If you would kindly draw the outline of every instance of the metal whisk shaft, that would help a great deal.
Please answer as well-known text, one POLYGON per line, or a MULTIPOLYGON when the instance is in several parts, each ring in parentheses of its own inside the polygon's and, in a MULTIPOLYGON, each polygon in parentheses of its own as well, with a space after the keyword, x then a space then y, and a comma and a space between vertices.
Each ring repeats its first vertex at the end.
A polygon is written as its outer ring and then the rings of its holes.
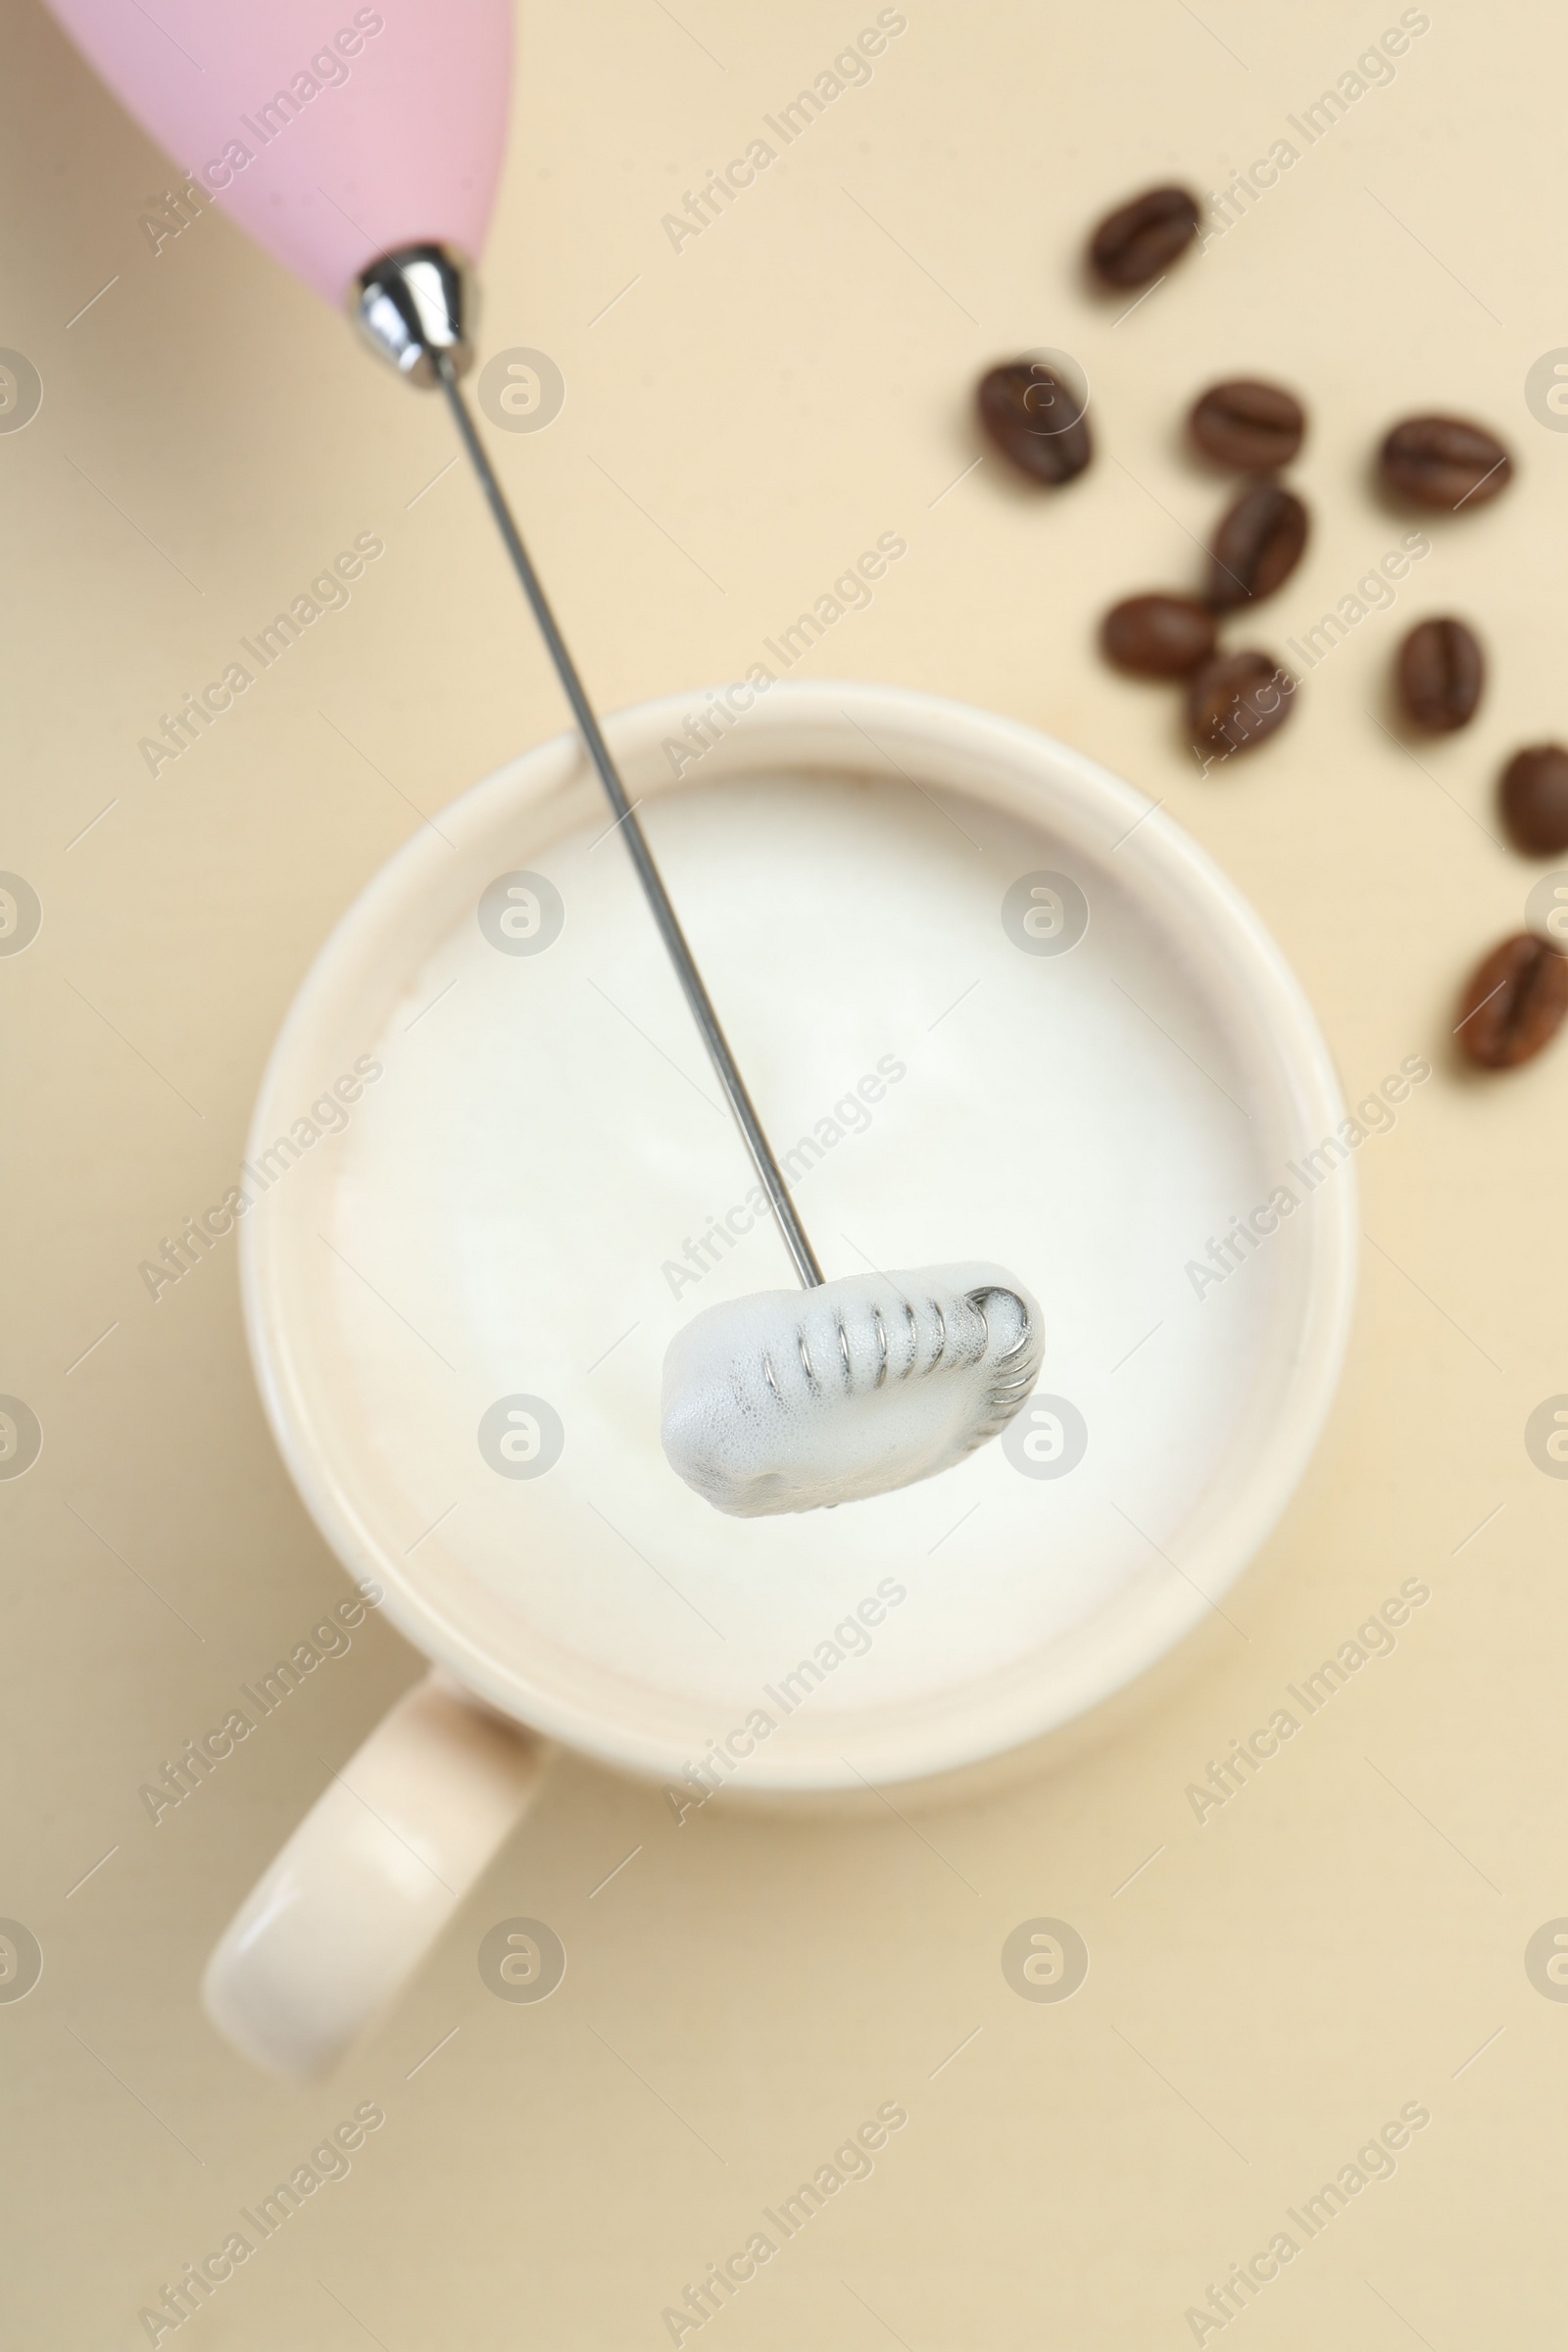
POLYGON ((697 1026, 759 1176, 803 1287, 820 1286, 825 1279, 794 1205, 789 1190, 732 1054, 633 807, 627 796, 579 675, 464 399, 452 358, 445 350, 431 355, 454 420, 566 696, 585 746, 597 771, 697 1026))

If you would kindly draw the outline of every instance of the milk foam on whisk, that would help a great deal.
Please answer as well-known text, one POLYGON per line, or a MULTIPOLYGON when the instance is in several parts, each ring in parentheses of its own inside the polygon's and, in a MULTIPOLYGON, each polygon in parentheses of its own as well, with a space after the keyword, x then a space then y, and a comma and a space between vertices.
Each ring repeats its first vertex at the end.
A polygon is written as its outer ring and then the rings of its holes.
POLYGON ((999 1266, 964 1264, 845 1278, 796 1294, 776 1290, 722 1303, 697 1316, 671 1343, 664 1360, 662 1437, 667 1460, 696 1492, 729 1516, 754 1517, 831 1506, 917 1482, 956 1463, 1006 1427, 1035 1386, 1044 1344, 1040 1309, 1031 1296, 999 1266))

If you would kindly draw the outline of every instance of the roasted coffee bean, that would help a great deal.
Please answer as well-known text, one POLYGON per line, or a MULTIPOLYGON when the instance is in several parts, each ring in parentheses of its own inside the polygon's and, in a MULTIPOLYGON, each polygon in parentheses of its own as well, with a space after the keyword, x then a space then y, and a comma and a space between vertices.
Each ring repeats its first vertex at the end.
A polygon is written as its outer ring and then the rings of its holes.
POLYGON ((994 368, 981 379, 976 397, 980 421, 998 448, 1020 469, 1042 484, 1061 484, 1084 472, 1092 458, 1092 442, 1083 402, 1072 386, 1042 363, 1023 360, 994 368))
POLYGON ((1500 813, 1514 844, 1528 855, 1548 856, 1568 850, 1568 749, 1548 743, 1523 749, 1514 756, 1502 772, 1499 789, 1500 813))
POLYGON ((1188 690, 1188 712, 1194 743, 1224 755, 1251 748, 1280 728, 1291 709, 1298 682, 1287 669, 1259 651, 1242 651, 1220 655, 1193 675, 1188 690))
POLYGON ((1102 646, 1106 658, 1118 667, 1145 675, 1168 678, 1183 675, 1214 655, 1217 628, 1212 611, 1193 598, 1151 592, 1122 601, 1108 612, 1102 625, 1102 646))
POLYGON ((1396 670, 1399 694, 1407 713, 1417 724, 1437 732, 1451 732, 1467 724, 1479 707, 1485 676, 1485 661, 1479 641, 1464 623, 1448 616, 1425 619, 1410 630, 1399 649, 1396 670))
POLYGON ((1504 940, 1480 962, 1463 993, 1456 1034, 1471 1059, 1488 1069, 1511 1068, 1531 1058, 1552 1039, 1568 1010, 1568 960, 1539 934, 1524 932, 1504 940))
POLYGON ((1196 235, 1200 215, 1199 205, 1189 191, 1177 186, 1161 186, 1150 189, 1106 217, 1095 230, 1088 250, 1092 266, 1104 281, 1119 288, 1144 284, 1167 269, 1196 235))
POLYGON ((1212 544, 1207 601, 1224 611, 1269 595, 1289 576, 1301 557, 1308 534, 1308 514, 1301 501, 1276 482, 1266 481, 1248 489, 1222 518, 1212 544))
POLYGON ((1423 505, 1453 510, 1481 504, 1498 494, 1512 478, 1512 459, 1502 442, 1487 429, 1469 421, 1436 415, 1404 418, 1388 433, 1379 456, 1384 480, 1396 492, 1423 505))
POLYGON ((1268 472, 1287 465, 1298 455, 1306 426, 1302 407, 1289 391, 1266 382, 1239 379, 1215 384, 1197 401, 1188 418, 1191 436, 1202 453, 1220 464, 1245 471, 1268 472))

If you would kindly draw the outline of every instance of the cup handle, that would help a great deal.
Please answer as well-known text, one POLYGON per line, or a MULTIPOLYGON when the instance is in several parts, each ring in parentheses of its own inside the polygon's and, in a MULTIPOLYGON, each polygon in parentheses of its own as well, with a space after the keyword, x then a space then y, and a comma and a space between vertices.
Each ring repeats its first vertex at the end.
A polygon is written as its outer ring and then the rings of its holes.
POLYGON ((436 1669, 399 1699, 320 1796, 249 1895, 213 1951, 202 1981, 203 2003, 216 2028, 247 2058, 283 2076, 306 2077, 325 2072, 403 1986, 529 1803, 554 1751, 550 1744, 489 1711, 436 1669))

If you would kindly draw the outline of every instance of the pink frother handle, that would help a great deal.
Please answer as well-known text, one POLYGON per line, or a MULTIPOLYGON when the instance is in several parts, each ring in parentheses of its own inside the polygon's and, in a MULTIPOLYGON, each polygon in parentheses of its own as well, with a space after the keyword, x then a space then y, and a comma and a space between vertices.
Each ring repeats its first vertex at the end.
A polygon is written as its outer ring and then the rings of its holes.
POLYGON ((488 228, 505 143, 511 77, 512 0, 385 0, 357 8, 347 0, 162 0, 151 15, 129 0, 48 0, 55 14, 109 87, 207 196, 330 303, 339 304, 364 267, 384 252, 423 242, 446 242, 477 261, 488 228))

